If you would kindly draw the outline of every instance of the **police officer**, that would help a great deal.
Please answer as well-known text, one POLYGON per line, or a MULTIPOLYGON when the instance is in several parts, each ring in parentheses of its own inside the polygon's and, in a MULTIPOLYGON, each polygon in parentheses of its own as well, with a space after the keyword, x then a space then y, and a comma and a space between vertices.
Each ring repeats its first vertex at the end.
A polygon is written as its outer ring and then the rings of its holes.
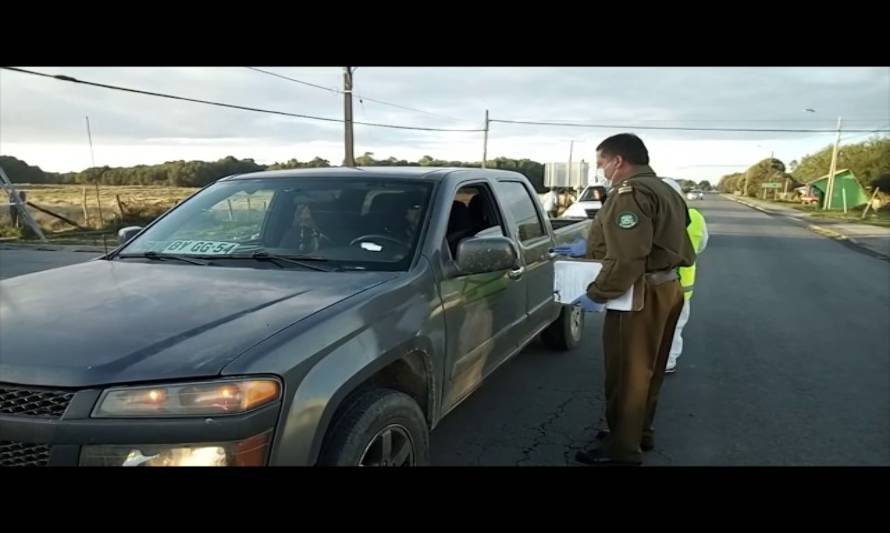
POLYGON ((632 286, 639 288, 633 311, 607 310, 603 335, 605 367, 606 419, 609 428, 598 435, 599 445, 576 454, 578 462, 594 465, 626 464, 637 465, 642 464, 642 450, 654 447, 653 421, 675 326, 683 304, 683 294, 677 272, 678 267, 693 265, 695 254, 686 230, 689 220, 685 202, 658 177, 649 165, 648 152, 642 140, 632 134, 624 133, 607 138, 597 148, 597 165, 613 187, 604 206, 594 219, 586 245, 585 257, 603 262, 603 268, 588 288, 587 295, 593 302, 602 303, 620 296, 632 286))

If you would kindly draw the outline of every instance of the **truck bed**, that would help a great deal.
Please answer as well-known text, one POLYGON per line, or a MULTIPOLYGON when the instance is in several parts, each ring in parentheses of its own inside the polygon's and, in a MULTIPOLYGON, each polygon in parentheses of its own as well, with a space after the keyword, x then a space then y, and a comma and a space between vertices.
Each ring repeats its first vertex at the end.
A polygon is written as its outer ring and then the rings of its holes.
POLYGON ((567 244, 575 241, 580 238, 586 240, 588 236, 592 222, 590 219, 568 218, 549 219, 554 235, 554 239, 557 245, 562 244, 567 244))

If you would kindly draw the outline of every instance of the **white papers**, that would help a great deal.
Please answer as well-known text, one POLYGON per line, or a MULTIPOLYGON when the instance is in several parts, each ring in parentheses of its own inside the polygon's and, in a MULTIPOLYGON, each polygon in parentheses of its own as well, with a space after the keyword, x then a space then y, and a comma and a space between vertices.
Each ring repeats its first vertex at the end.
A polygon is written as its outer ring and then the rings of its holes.
POLYGON ((606 306, 607 309, 622 311, 631 311, 633 303, 633 293, 634 287, 632 284, 631 288, 618 298, 607 301, 606 306))
POLYGON ((594 281, 602 267, 602 263, 587 261, 569 261, 557 260, 554 264, 554 290, 558 302, 565 304, 570 304, 586 293, 587 287, 594 281))
MULTIPOLYGON (((554 291, 557 301, 564 304, 571 304, 587 293, 587 288, 596 278, 602 267, 601 263, 594 261, 574 261, 556 260, 554 264, 554 291)), ((632 311, 633 295, 633 286, 625 293, 616 299, 608 301, 605 307, 609 309, 624 311, 632 311)))

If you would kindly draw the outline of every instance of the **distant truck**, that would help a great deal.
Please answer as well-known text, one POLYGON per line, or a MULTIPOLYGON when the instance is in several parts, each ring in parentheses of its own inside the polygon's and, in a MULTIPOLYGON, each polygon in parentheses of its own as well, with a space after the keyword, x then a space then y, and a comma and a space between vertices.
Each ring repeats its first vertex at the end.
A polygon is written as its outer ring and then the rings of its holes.
POLYGON ((562 216, 568 218, 586 218, 593 219, 597 212, 602 208, 606 198, 607 188, 602 185, 590 185, 583 190, 576 202, 569 206, 562 216))

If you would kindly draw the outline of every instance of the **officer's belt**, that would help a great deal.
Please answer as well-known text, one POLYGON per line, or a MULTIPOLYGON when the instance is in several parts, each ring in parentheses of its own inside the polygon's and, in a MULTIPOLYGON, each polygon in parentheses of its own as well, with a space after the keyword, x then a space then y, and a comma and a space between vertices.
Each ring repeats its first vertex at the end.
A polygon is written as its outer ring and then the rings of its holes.
POLYGON ((648 272, 645 274, 647 281, 654 286, 680 279, 678 273, 673 269, 669 269, 667 270, 648 272))

